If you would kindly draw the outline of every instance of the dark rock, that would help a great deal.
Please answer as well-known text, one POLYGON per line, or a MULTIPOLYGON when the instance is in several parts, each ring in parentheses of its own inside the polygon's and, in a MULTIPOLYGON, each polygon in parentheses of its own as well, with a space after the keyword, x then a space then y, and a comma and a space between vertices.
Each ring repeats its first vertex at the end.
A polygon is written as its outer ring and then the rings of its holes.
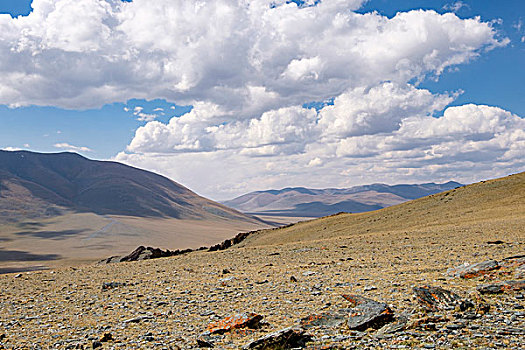
POLYGON ((417 287, 413 288, 415 294, 418 302, 426 309, 430 311, 435 311, 441 309, 453 309, 455 305, 460 303, 461 301, 460 297, 454 293, 440 287, 426 286, 421 287, 417 287))
POLYGON ((352 308, 349 313, 347 321, 347 326, 352 330, 364 331, 369 328, 378 329, 391 322, 394 320, 394 314, 387 304, 379 302, 357 295, 343 295, 344 298, 351 303, 352 308))
POLYGON ((516 281, 508 281, 490 284, 481 285, 476 288, 479 293, 484 294, 497 294, 502 293, 506 291, 519 291, 525 289, 525 280, 518 280, 516 281))
POLYGON ((122 262, 137 261, 167 257, 175 256, 185 254, 193 251, 192 249, 178 250, 173 251, 167 250, 163 250, 158 248, 140 246, 126 256, 121 257, 117 256, 113 256, 104 260, 100 262, 106 264, 122 262))
POLYGON ((237 314, 233 316, 227 317, 218 321, 212 323, 208 325, 207 330, 210 334, 222 334, 230 331, 234 329, 247 328, 256 329, 260 327, 260 322, 264 316, 253 313, 243 313, 241 314, 237 314))
POLYGON ((229 274, 230 272, 230 270, 229 270, 225 268, 225 269, 222 270, 222 274, 229 274))
POLYGON ((106 333, 101 337, 100 342, 106 342, 113 341, 114 339, 111 333, 106 333))
POLYGON ((92 348, 95 349, 103 346, 101 342, 99 341, 94 341, 92 344, 92 348))
POLYGON ((296 283, 294 282, 298 282, 297 281, 296 277, 292 276, 290 277, 290 281, 296 283))
POLYGON ((497 245, 504 244, 505 242, 500 240, 497 240, 493 241, 487 241, 487 244, 492 244, 497 245))
POLYGON ((213 348, 214 346, 212 342, 208 340, 201 336, 202 337, 200 337, 196 339, 197 345, 201 348, 213 348))
POLYGON ((290 327, 271 333, 244 346, 242 349, 272 350, 283 349, 303 348, 307 342, 312 340, 311 336, 306 334, 303 329, 296 327, 290 327))
POLYGON ((346 314, 342 313, 326 312, 326 313, 310 315, 300 320, 300 324, 301 328, 306 330, 315 327, 325 327, 334 328, 342 326, 345 322, 346 318, 346 314))
POLYGON ((104 282, 102 285, 102 291, 104 291, 126 285, 124 283, 116 282, 104 282))

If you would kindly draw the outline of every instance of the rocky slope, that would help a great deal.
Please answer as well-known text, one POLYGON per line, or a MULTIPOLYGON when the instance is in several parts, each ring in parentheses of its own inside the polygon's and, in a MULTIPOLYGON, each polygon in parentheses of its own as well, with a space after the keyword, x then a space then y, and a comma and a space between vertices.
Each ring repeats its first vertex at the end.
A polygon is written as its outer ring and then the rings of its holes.
POLYGON ((335 216, 298 224, 284 229, 260 231, 251 235, 241 243, 223 251, 199 251, 174 257, 126 263, 1 275, 2 293, 0 297, 0 344, 6 348, 192 349, 212 346, 218 349, 278 349, 283 348, 336 349, 390 348, 443 349, 502 348, 519 349, 524 347, 525 307, 523 274, 525 262, 525 173, 474 185, 371 213, 335 216))

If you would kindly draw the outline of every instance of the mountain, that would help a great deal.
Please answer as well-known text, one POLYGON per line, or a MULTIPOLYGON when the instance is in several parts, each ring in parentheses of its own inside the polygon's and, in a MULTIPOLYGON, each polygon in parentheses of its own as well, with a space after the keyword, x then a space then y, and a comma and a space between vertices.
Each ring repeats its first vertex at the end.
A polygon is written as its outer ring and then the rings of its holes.
POLYGON ((331 188, 327 189, 310 189, 302 187, 286 188, 279 190, 272 190, 252 192, 222 203, 228 206, 244 212, 268 215, 278 215, 316 217, 329 215, 341 212, 351 212, 355 213, 375 210, 462 186, 462 184, 451 181, 443 184, 428 183, 422 184, 403 184, 390 186, 385 184, 375 184, 342 189, 331 188))
POLYGON ((28 261, 43 261, 67 259, 98 259, 113 254, 125 253, 141 245, 153 245, 168 249, 191 248, 215 244, 241 231, 268 226, 261 221, 198 195, 183 186, 157 174, 114 162, 90 160, 75 153, 42 154, 24 151, 0 151, 0 262, 21 264, 28 261))
POLYGON ((247 238, 240 246, 257 246, 283 244, 322 240, 341 239, 355 242, 364 239, 368 241, 378 240, 387 245, 392 240, 407 240, 407 247, 410 247, 415 238, 427 241, 424 245, 432 245, 435 240, 461 242, 463 247, 474 240, 496 241, 504 239, 510 244, 519 244, 520 237, 525 237, 525 171, 518 174, 465 186, 375 211, 355 214, 341 214, 299 223, 286 228, 275 230, 264 230, 247 238))
MULTIPOLYGON (((24 151, 11 152, 7 151, 0 151, 0 190, 2 194, 0 205, 15 214, 21 210, 32 211, 34 216, 40 213, 53 213, 60 208, 65 208, 80 212, 90 212, 102 215, 123 215, 145 217, 166 217, 182 219, 201 219, 215 217, 229 218, 243 220, 254 220, 236 211, 197 195, 188 189, 162 176, 115 162, 99 161, 90 160, 74 153, 42 154, 24 151), (20 196, 32 198, 22 203, 16 200, 20 196), (11 202, 7 206, 6 201, 11 202)), ((12 216, 5 212, 1 213, 4 218, 12 216)))

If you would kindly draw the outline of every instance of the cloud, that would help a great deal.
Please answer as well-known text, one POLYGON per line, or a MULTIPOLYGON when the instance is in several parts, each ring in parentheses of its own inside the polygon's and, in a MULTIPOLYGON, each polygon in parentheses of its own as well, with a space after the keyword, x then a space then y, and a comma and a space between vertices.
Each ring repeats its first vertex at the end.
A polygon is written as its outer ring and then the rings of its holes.
POLYGON ((354 89, 346 92, 331 105, 325 106, 318 111, 297 106, 268 112, 259 118, 242 124, 223 125, 215 128, 206 127, 202 120, 213 120, 222 113, 216 106, 198 106, 191 112, 179 118, 173 118, 168 125, 155 122, 138 129, 127 153, 120 153, 116 159, 130 164, 154 169, 210 196, 223 199, 245 192, 272 187, 284 187, 292 184, 314 187, 341 187, 370 182, 406 182, 406 176, 413 181, 447 181, 451 179, 466 182, 502 175, 525 167, 525 119, 497 107, 470 104, 445 108, 453 99, 453 95, 438 95, 407 85, 402 86, 391 83, 384 83, 369 89, 354 89), (206 178, 207 169, 213 169, 213 176, 206 178), (170 165, 192 163, 182 168, 170 165))
POLYGON ((151 100, 159 98, 185 105, 201 102, 213 103, 232 113, 237 118, 251 118, 268 110, 336 97, 347 90, 362 86, 371 86, 385 80, 403 83, 429 75, 440 75, 445 68, 468 62, 482 52, 507 43, 507 39, 497 39, 495 28, 478 18, 461 19, 451 13, 441 15, 433 11, 413 11, 399 14, 389 19, 377 13, 359 14, 351 11, 361 6, 362 0, 340 1, 323 1, 304 6, 272 0, 236 1, 212 0, 201 2, 185 0, 135 0, 131 2, 91 0, 33 0, 33 13, 25 17, 0 16, 0 75, 0 103, 12 106, 37 105, 51 105, 66 108, 90 108, 134 98, 151 100), (254 109, 253 87, 258 87, 268 95, 264 102, 254 109))
POLYGON ((456 12, 463 8, 470 8, 468 4, 467 4, 462 1, 456 1, 456 2, 449 4, 445 4, 447 5, 443 6, 443 9, 448 10, 454 12, 456 12))
POLYGON ((55 146, 53 147, 58 148, 73 152, 92 152, 92 150, 90 148, 81 146, 76 146, 66 143, 57 143, 53 145, 55 146))
MULTIPOLYGON (((483 22, 480 17, 463 19, 451 13, 417 10, 398 13, 390 19, 376 12, 362 14, 355 12, 364 0, 307 1, 301 4, 280 0, 206 0, 136 0, 129 2, 110 0, 33 0, 33 13, 25 17, 0 16, 0 103, 11 106, 46 105, 77 109, 99 107, 104 104, 139 99, 149 100, 163 99, 173 104, 194 106, 190 112, 163 123, 139 106, 127 110, 146 124, 137 129, 125 152, 119 153, 114 159, 163 173, 204 194, 217 198, 257 189, 283 186, 342 187, 359 183, 403 181, 407 176, 413 181, 470 180, 501 175, 513 169, 523 169, 523 119, 499 108, 480 105, 449 106, 460 92, 435 93, 417 86, 426 78, 439 79, 442 73, 468 63, 487 51, 509 44, 490 22, 483 22), (334 101, 315 105, 313 101, 334 101)), ((57 144, 59 148, 89 150, 65 144, 57 144)), ((464 5, 456 1, 449 9, 456 11, 464 5)))

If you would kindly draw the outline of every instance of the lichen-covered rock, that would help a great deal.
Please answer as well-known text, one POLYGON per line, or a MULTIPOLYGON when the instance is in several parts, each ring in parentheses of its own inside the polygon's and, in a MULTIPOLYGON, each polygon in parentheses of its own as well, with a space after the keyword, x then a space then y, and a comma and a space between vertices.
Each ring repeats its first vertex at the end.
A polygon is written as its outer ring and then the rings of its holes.
POLYGON ((455 308, 455 306, 461 303, 461 298, 456 294, 450 291, 444 289, 440 287, 428 286, 422 286, 413 288, 417 301, 426 309, 430 311, 445 310, 451 310, 455 308))
POLYGON ((269 334, 263 337, 249 343, 242 348, 243 349, 270 350, 287 349, 300 348, 304 347, 306 343, 312 340, 311 336, 305 333, 304 329, 297 327, 290 327, 269 334))
POLYGON ((352 330, 364 331, 369 328, 379 329, 388 323, 393 321, 395 315, 386 303, 379 302, 357 295, 342 295, 346 300, 350 302, 352 309, 350 309, 347 321, 347 326, 352 330))
POLYGON ((469 279, 484 275, 491 271, 499 269, 500 267, 499 263, 495 260, 490 260, 470 265, 468 264, 462 265, 448 271, 452 275, 456 277, 464 278, 465 279, 469 279))

